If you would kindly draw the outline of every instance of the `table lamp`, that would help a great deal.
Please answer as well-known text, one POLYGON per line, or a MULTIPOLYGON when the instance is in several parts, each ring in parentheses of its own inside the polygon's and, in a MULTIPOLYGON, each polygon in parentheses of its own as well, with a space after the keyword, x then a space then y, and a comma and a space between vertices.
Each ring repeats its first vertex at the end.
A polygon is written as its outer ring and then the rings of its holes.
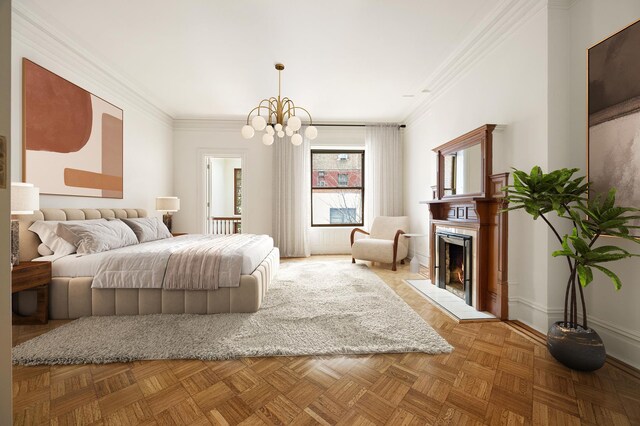
POLYGON ((156 210, 159 211, 164 212, 163 217, 163 222, 171 233, 172 227, 172 217, 171 213, 179 211, 180 207, 180 201, 178 197, 165 197, 156 197, 156 210))
POLYGON ((39 189, 32 184, 19 182, 11 182, 11 264, 14 266, 19 264, 19 224, 16 215, 32 215, 34 211, 39 209, 39 189))

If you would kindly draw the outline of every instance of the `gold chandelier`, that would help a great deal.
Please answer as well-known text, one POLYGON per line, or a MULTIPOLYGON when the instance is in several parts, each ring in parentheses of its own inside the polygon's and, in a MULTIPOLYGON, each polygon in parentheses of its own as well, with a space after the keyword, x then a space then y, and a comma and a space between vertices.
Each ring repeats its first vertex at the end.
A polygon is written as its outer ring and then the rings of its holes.
POLYGON ((241 133, 245 139, 251 139, 254 135, 256 131, 264 131, 262 138, 262 142, 266 145, 273 145, 276 134, 280 139, 289 136, 293 145, 301 145, 303 140, 299 131, 302 125, 302 121, 296 115, 296 111, 300 110, 307 114, 309 118, 309 125, 305 130, 304 134, 308 139, 312 140, 316 138, 318 134, 317 128, 312 125, 312 119, 310 113, 304 108, 295 105, 293 101, 286 97, 281 99, 281 73, 284 68, 284 64, 276 63, 275 68, 278 72, 279 88, 277 98, 273 97, 261 100, 257 106, 251 110, 247 117, 246 125, 242 126, 241 133))

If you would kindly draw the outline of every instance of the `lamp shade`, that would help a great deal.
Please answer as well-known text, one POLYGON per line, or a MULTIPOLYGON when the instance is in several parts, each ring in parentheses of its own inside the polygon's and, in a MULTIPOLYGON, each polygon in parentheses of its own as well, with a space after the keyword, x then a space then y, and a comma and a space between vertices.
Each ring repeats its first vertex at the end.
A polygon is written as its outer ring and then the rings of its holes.
POLYGON ((11 215, 24 215, 33 214, 34 211, 39 209, 39 189, 32 184, 17 182, 11 182, 11 215))
POLYGON ((180 210, 180 201, 178 197, 156 197, 156 210, 160 211, 171 212, 175 212, 180 210))

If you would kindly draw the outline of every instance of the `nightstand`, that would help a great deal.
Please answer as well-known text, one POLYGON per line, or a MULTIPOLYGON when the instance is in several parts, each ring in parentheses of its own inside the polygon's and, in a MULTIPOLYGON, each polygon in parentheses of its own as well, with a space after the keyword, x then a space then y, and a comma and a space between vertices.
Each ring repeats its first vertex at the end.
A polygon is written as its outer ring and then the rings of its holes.
POLYGON ((172 236, 174 237, 183 236, 181 235, 185 235, 188 233, 172 232, 172 236))
POLYGON ((12 272, 12 293, 15 293, 26 290, 37 290, 37 310, 32 316, 22 316, 18 315, 14 312, 12 317, 14 325, 33 324, 46 324, 48 321, 49 289, 49 285, 51 281, 51 262, 35 262, 23 261, 18 265, 14 266, 12 272))

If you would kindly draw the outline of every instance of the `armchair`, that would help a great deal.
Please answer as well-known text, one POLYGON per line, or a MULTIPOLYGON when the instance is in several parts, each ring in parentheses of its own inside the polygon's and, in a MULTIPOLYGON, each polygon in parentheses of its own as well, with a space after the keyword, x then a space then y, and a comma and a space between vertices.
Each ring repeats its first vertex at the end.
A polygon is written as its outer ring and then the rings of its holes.
POLYGON ((352 263, 355 263, 355 259, 373 261, 392 264, 392 270, 396 272, 396 264, 398 259, 403 263, 408 254, 408 245, 405 238, 401 236, 408 230, 409 220, 408 216, 392 217, 379 216, 375 218, 372 224, 370 233, 358 228, 353 229, 350 236, 352 253, 352 263), (355 240, 355 233, 363 233, 369 237, 355 240))

